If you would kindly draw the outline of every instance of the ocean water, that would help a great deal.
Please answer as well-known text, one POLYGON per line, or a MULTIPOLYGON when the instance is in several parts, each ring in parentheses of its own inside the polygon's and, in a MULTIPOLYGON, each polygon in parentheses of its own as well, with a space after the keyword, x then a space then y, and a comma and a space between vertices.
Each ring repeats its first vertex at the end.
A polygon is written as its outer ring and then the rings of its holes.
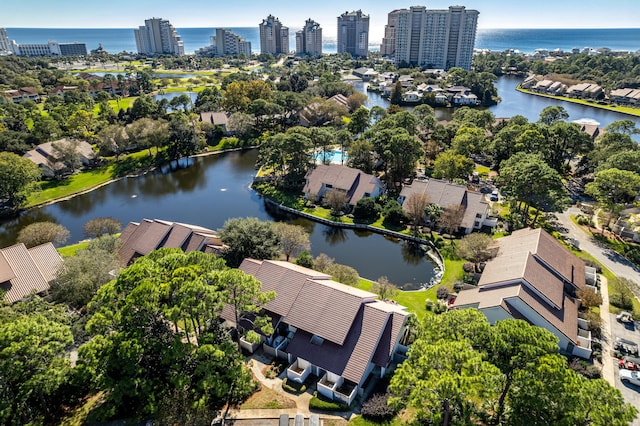
MULTIPOLYGON (((475 48, 501 51, 508 49, 515 49, 528 53, 540 48, 551 50, 558 48, 568 51, 575 47, 581 48, 588 47, 596 48, 607 47, 613 50, 634 51, 640 50, 640 28, 628 29, 478 29, 475 48)), ((27 28, 6 28, 8 37, 19 43, 45 43, 49 40, 60 42, 85 42, 89 50, 97 48, 99 43, 110 53, 126 52, 136 52, 136 47, 133 29, 125 28, 103 29, 27 28)), ((200 48, 210 44, 210 37, 216 31, 212 28, 178 28, 177 32, 182 37, 186 53, 191 53, 200 48)), ((260 48, 258 27, 229 28, 236 33, 244 37, 252 43, 252 50, 258 54, 260 48)), ((336 39, 326 38, 323 41, 323 53, 336 53, 336 39)), ((291 50, 295 50, 295 28, 291 28, 290 36, 291 50)), ((370 50, 379 50, 379 43, 370 43, 370 50)))

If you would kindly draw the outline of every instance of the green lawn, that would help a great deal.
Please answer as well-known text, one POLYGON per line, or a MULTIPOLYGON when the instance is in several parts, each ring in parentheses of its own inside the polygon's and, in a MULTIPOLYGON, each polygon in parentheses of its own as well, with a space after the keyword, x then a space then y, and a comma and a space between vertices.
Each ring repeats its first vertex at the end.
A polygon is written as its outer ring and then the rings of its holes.
POLYGON ((108 103, 117 114, 121 109, 125 110, 131 107, 137 98, 138 97, 124 97, 126 98, 122 98, 119 100, 109 100, 108 103))
POLYGON ((526 89, 524 89, 519 86, 515 89, 524 93, 538 96, 545 97, 578 104, 606 110, 622 113, 634 116, 640 116, 640 108, 634 108, 630 107, 620 106, 601 104, 591 101, 585 100, 552 95, 534 92, 526 89))
POLYGON ((57 250, 62 257, 70 257, 75 255, 78 250, 84 249, 88 246, 89 242, 90 241, 84 241, 79 243, 71 245, 58 248, 57 250))
POLYGON ((62 180, 43 181, 40 184, 41 191, 35 192, 28 197, 26 207, 32 207, 50 201, 65 197, 94 187, 107 182, 113 178, 113 165, 100 167, 89 171, 76 174, 62 180))
MULTIPOLYGON (((453 260, 445 259, 445 273, 440 284, 427 290, 407 291, 398 290, 396 294, 392 299, 401 305, 407 307, 408 311, 415 314, 420 321, 426 316, 426 300, 429 299, 435 301, 436 297, 437 288, 441 286, 445 286, 451 290, 456 280, 461 280, 464 274, 462 267, 464 260, 453 260)), ((372 291, 373 281, 361 278, 357 287, 366 291, 372 291)))

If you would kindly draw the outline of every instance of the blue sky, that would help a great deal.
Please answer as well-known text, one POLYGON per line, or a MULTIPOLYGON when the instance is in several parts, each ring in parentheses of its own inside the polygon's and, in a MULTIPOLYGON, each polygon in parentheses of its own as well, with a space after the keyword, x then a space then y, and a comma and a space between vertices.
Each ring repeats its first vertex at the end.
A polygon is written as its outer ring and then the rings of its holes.
POLYGON ((105 1, 87 0, 82 2, 75 0, 15 0, 5 2, 0 17, 0 27, 75 28, 132 28, 143 24, 145 18, 158 17, 170 20, 175 27, 232 27, 255 26, 270 13, 279 17, 283 24, 293 28, 302 26, 306 18, 312 18, 321 24, 324 34, 331 37, 336 31, 336 17, 346 11, 361 9, 370 16, 370 40, 381 40, 387 12, 397 8, 407 8, 412 5, 421 4, 433 9, 447 8, 451 5, 460 4, 480 11, 479 28, 637 28, 640 14, 640 0, 542 0, 532 1, 510 0, 429 0, 403 3, 396 0, 323 0, 316 2, 285 0, 268 1, 260 0, 111 0, 105 1), (316 4, 311 7, 299 7, 303 4, 316 4))

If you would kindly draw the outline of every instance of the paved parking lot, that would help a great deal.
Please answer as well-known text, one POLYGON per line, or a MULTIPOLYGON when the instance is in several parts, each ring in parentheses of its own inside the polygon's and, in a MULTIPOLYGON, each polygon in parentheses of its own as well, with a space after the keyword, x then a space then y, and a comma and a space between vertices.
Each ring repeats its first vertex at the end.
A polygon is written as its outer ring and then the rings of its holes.
MULTIPOLYGON (((616 315, 610 313, 611 319, 611 326, 612 338, 613 342, 618 337, 635 342, 640 344, 640 321, 636 321, 632 326, 630 326, 617 322, 616 315)), ((616 388, 620 390, 626 401, 640 409, 640 387, 625 384, 621 382, 619 376, 618 359, 614 358, 614 362, 616 363, 614 370, 616 388)), ((640 414, 633 423, 633 426, 640 426, 640 414)))

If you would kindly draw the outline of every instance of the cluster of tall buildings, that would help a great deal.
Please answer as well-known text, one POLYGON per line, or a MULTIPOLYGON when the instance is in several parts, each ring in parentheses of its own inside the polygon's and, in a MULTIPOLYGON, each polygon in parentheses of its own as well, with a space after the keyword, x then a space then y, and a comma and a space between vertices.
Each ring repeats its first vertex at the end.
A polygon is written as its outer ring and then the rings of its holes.
MULTIPOLYGON (((380 49, 383 56, 393 59, 397 66, 425 66, 430 68, 447 69, 454 67, 469 69, 471 65, 476 35, 479 11, 475 10, 468 10, 463 6, 452 6, 445 10, 432 10, 422 6, 414 6, 408 9, 398 9, 388 13, 388 20, 380 49)), ((337 17, 337 53, 350 53, 354 57, 367 57, 369 48, 369 16, 358 10, 344 13, 337 17)), ((275 54, 288 53, 288 28, 282 25, 278 19, 270 15, 260 24, 260 37, 261 51, 275 54)), ((320 56, 322 52, 322 29, 318 23, 309 18, 301 30, 296 33, 296 53, 300 55, 320 56)))
MULTIPOLYGON (((453 67, 470 68, 473 54, 479 11, 467 9, 463 6, 452 6, 445 10, 434 10, 421 6, 413 6, 408 9, 397 9, 389 13, 380 50, 383 57, 392 58, 397 66, 423 66, 431 68, 448 69, 453 67)), ((145 20, 145 25, 134 30, 137 50, 139 54, 154 55, 184 55, 184 45, 180 36, 168 20, 153 18, 145 20)), ((367 57, 369 50, 369 33, 370 17, 360 10, 343 13, 337 17, 337 53, 350 53, 354 57, 367 57)), ((29 56, 50 55, 87 55, 85 43, 59 43, 50 40, 47 44, 17 44, 14 40, 9 41, 5 30, 0 27, 0 53, 29 56)), ((260 52, 277 55, 290 53, 290 30, 276 17, 269 15, 259 24, 260 52)), ((227 29, 217 28, 210 45, 198 50, 195 54, 203 56, 243 55, 251 56, 251 42, 227 29)), ((322 56, 322 28, 318 22, 308 18, 300 30, 295 33, 295 51, 297 55, 322 56)))

